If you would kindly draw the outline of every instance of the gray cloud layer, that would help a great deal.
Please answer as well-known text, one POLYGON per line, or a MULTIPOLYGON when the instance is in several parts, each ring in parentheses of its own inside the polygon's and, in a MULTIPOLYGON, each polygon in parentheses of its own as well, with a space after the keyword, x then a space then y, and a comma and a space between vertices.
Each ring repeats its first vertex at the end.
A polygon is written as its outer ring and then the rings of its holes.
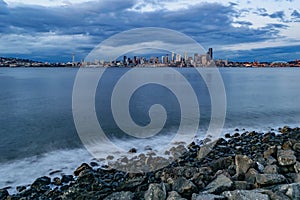
MULTIPOLYGON (((224 45, 231 45, 250 42, 261 42, 280 37, 280 30, 288 28, 288 26, 282 22, 285 18, 285 13, 281 11, 269 14, 264 8, 257 11, 259 15, 279 19, 278 23, 269 24, 262 28, 250 28, 253 23, 246 21, 236 21, 235 24, 241 25, 237 27, 233 25, 233 18, 244 13, 237 10, 235 4, 230 4, 227 6, 215 3, 202 3, 195 6, 191 6, 187 9, 180 9, 176 11, 161 10, 152 12, 137 12, 130 9, 136 4, 136 0, 105 0, 93 1, 85 3, 59 7, 26 6, 8 7, 4 1, 0 0, 0 39, 1 43, 0 50, 4 56, 12 56, 17 55, 48 61, 65 61, 70 60, 71 53, 75 52, 78 58, 84 58, 98 43, 116 33, 134 28, 145 27, 161 27, 173 29, 184 33, 190 36, 205 47, 216 47, 224 45)), ((295 18, 299 19, 299 13, 296 9, 292 15, 295 18)), ((239 54, 240 58, 247 58, 249 53, 239 54)), ((223 52, 221 55, 227 54, 223 52)))

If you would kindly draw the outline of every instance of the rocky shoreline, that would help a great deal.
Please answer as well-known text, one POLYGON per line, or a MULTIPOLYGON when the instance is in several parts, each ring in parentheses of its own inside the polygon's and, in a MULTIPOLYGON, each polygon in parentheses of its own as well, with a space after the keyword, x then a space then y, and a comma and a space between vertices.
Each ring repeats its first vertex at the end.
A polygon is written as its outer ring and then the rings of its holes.
MULTIPOLYGON (((283 127, 279 129, 280 135, 271 131, 266 133, 248 132, 228 134, 214 142, 198 144, 194 142, 185 147, 180 145, 169 152, 177 158, 164 167, 151 172, 153 164, 157 165, 167 159, 155 158, 150 155, 136 155, 135 168, 139 161, 145 163, 150 172, 131 173, 107 166, 99 166, 95 163, 83 164, 75 170, 73 175, 65 175, 51 179, 45 176, 37 179, 28 187, 17 187, 19 193, 10 195, 6 189, 0 189, 0 199, 23 199, 85 199, 126 200, 134 199, 159 200, 183 200, 187 199, 198 200, 209 200, 236 199, 241 200, 256 199, 263 200, 267 199, 276 200, 300 199, 300 128, 283 127)), ((123 158, 122 162, 129 162, 123 158)), ((134 150, 132 153, 138 154, 134 150)), ((121 165, 119 161, 118 167, 121 165)))

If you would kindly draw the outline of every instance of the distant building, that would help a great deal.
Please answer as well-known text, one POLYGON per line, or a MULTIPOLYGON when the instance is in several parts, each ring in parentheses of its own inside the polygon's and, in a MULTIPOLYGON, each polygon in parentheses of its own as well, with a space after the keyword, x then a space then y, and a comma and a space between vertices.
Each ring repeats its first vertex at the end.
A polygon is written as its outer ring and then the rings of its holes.
POLYGON ((207 58, 210 60, 214 59, 213 58, 213 48, 209 48, 208 53, 207 53, 209 57, 207 58))

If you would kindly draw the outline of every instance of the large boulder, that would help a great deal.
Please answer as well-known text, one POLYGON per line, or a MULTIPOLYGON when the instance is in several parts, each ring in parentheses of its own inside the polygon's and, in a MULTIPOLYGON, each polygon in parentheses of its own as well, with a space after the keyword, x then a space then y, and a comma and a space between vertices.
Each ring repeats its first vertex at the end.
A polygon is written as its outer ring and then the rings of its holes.
POLYGON ((292 165, 296 163, 296 158, 294 154, 294 151, 290 150, 278 150, 277 154, 277 158, 279 165, 284 166, 292 165))
POLYGON ((0 189, 0 199, 3 200, 1 199, 5 199, 8 197, 6 196, 10 196, 9 195, 8 191, 4 189, 0 189))
POLYGON ((48 176, 44 176, 39 178, 38 178, 32 183, 31 188, 35 189, 39 192, 43 192, 49 189, 50 189, 49 183, 50 185, 51 181, 51 178, 47 177, 48 176))
POLYGON ((229 200, 268 200, 270 199, 268 195, 257 192, 259 191, 253 190, 236 190, 232 191, 226 191, 221 194, 226 197, 229 200))
POLYGON ((194 193, 198 192, 198 190, 196 186, 190 181, 183 177, 179 177, 173 181, 172 188, 173 191, 177 191, 182 197, 189 198, 194 193))
POLYGON ((172 191, 168 193, 168 197, 167 200, 186 200, 188 199, 182 198, 176 191, 172 191))
POLYGON ((256 177, 256 183, 262 186, 266 186, 278 184, 286 182, 286 178, 283 175, 279 174, 257 174, 256 177))
POLYGON ((203 193, 219 194, 223 192, 224 191, 232 189, 233 183, 230 178, 226 177, 224 174, 220 174, 219 176, 205 187, 203 193))
POLYGON ((77 168, 74 172, 74 175, 77 176, 79 175, 81 171, 88 169, 92 169, 87 163, 83 163, 82 165, 77 168))
POLYGON ((134 194, 132 192, 128 191, 120 191, 122 192, 117 192, 113 193, 105 198, 104 200, 132 200, 134 198, 134 194))
POLYGON ((200 193, 202 194, 193 194, 192 196, 192 200, 224 200, 227 199, 223 196, 211 194, 206 194, 200 193))
POLYGON ((300 199, 300 182, 298 183, 286 184, 278 186, 279 187, 274 188, 275 191, 277 191, 281 192, 287 196, 291 199, 300 199))
POLYGON ((166 191, 165 187, 163 183, 159 184, 150 184, 148 189, 145 193, 144 198, 146 200, 165 200, 166 198, 166 191))
POLYGON ((235 158, 236 172, 237 176, 239 179, 243 179, 245 175, 249 169, 250 168, 254 166, 254 164, 253 160, 248 157, 244 155, 236 155, 235 158))

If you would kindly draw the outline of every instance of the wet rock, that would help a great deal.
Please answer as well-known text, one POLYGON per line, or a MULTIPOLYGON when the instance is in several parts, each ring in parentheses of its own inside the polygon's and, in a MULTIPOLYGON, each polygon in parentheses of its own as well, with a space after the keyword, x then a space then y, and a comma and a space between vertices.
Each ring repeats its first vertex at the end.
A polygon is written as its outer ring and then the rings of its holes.
POLYGON ((61 179, 61 182, 64 183, 69 183, 69 182, 74 180, 73 176, 71 175, 63 175, 61 179))
POLYGON ((166 198, 166 190, 164 185, 163 183, 161 184, 150 184, 148 189, 145 193, 144 198, 146 200, 165 200, 166 198))
POLYGON ((22 192, 22 191, 26 190, 26 186, 17 186, 16 189, 18 192, 22 192))
POLYGON ((253 167, 254 163, 252 159, 251 160, 248 156, 242 155, 236 155, 235 157, 236 173, 238 177, 239 180, 243 180, 245 175, 247 172, 249 168, 253 167))
POLYGON ((165 200, 188 200, 184 198, 182 198, 176 191, 172 191, 168 193, 168 198, 165 200))
POLYGON ((108 160, 113 160, 114 158, 114 156, 110 155, 109 155, 105 158, 108 160))
POLYGON ((233 158, 231 157, 227 157, 223 158, 220 158, 216 160, 211 162, 209 166, 210 166, 211 169, 215 172, 220 169, 225 169, 229 167, 233 162, 233 158))
POLYGON ((299 153, 300 151, 300 143, 298 142, 293 145, 293 150, 299 153))
POLYGON ((92 167, 96 167, 100 165, 96 162, 90 162, 90 166, 92 167))
POLYGON ((132 148, 127 152, 132 153, 137 153, 137 149, 136 148, 132 148))
POLYGON ((74 175, 77 176, 81 173, 80 172, 86 169, 93 169, 86 163, 84 163, 74 171, 74 175))
POLYGON ((120 191, 122 192, 117 192, 113 193, 105 198, 103 199, 106 200, 130 200, 134 198, 134 193, 133 193, 129 191, 120 191))
POLYGON ((264 154, 264 158, 266 158, 266 159, 271 156, 275 156, 277 151, 277 150, 276 146, 273 146, 269 147, 265 152, 264 150, 263 156, 264 154))
POLYGON ((192 196, 192 200, 225 200, 226 198, 224 196, 211 194, 195 194, 195 192, 192 196))
POLYGON ((62 184, 61 179, 59 177, 55 177, 53 180, 53 184, 57 186, 63 185, 62 184))
POLYGON ((229 178, 222 174, 218 176, 217 177, 217 178, 207 185, 204 189, 203 193, 207 193, 218 194, 222 193, 224 191, 232 189, 233 183, 229 178))
POLYGON ((277 165, 269 165, 265 167, 263 172, 266 174, 278 174, 278 169, 277 165))
POLYGON ((256 180, 257 184, 261 185, 262 186, 266 186, 278 184, 286 182, 286 178, 283 175, 279 174, 257 174, 256 176, 256 180))
POLYGON ((293 184, 288 184, 277 186, 279 187, 274 188, 274 191, 278 191, 281 192, 287 196, 292 199, 300 199, 300 183, 291 183, 293 184))
POLYGON ((245 181, 246 181, 250 184, 254 184, 256 181, 256 177, 258 173, 254 168, 250 168, 246 174, 245 175, 245 181))
POLYGON ((268 200, 270 199, 268 195, 260 193, 255 190, 236 190, 232 191, 226 191, 221 194, 226 197, 229 200, 268 200))
POLYGON ((250 186, 248 182, 246 181, 234 181, 233 187, 237 190, 246 190, 250 189, 250 186))
POLYGON ((32 183, 31 188, 33 188, 40 192, 41 191, 45 191, 49 189, 50 187, 47 186, 51 183, 51 179, 49 177, 45 176, 43 177, 41 177, 37 179, 32 183))
POLYGON ((55 174, 63 172, 60 170, 56 170, 49 173, 50 177, 51 176, 55 174))
POLYGON ((198 192, 198 190, 196 186, 190 181, 183 177, 179 177, 173 181, 172 190, 175 191, 176 191, 185 198, 190 198, 190 196, 194 193, 198 192))
POLYGON ((277 154, 277 158, 279 165, 283 166, 292 165, 296 163, 296 158, 293 151, 291 150, 278 150, 277 154))
POLYGON ((1 199, 6 199, 9 195, 8 191, 4 189, 0 189, 0 199, 3 200, 1 199))

